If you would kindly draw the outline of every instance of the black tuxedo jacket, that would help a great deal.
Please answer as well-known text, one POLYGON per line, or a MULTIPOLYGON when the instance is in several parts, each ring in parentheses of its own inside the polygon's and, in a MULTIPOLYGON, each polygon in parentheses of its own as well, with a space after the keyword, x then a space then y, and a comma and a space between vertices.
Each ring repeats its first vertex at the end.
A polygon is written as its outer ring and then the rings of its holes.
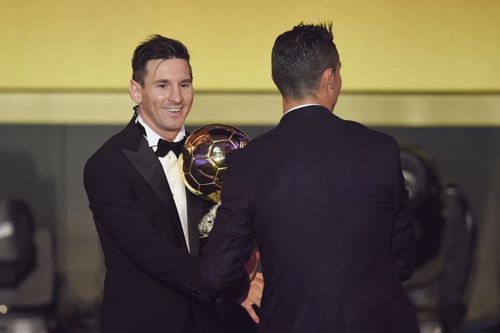
POLYGON ((191 254, 189 254, 173 198, 161 164, 133 120, 124 129, 106 142, 86 163, 84 174, 85 187, 104 255, 107 270, 105 279, 102 304, 102 332, 183 332, 187 322, 194 320, 198 327, 208 332, 218 332, 218 319, 201 280, 199 268, 197 223, 206 209, 204 202, 187 191, 187 200, 191 254))
POLYGON ((393 138, 350 121, 343 121, 321 106, 307 106, 284 115, 278 126, 268 133, 250 142, 245 148, 232 152, 228 158, 229 167, 224 182, 221 206, 207 244, 202 265, 202 274, 209 286, 219 296, 234 300, 243 298, 248 287, 248 279, 243 267, 256 241, 261 253, 265 285, 260 314, 259 332, 411 333, 419 332, 412 308, 400 283, 411 275, 413 267, 414 229, 407 216, 408 198, 403 182, 398 145, 393 138))

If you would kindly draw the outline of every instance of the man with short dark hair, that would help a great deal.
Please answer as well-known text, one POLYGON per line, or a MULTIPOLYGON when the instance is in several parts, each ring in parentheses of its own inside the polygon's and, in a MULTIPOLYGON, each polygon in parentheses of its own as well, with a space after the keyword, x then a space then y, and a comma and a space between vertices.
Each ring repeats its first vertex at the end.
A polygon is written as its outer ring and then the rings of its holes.
POLYGON ((261 254, 262 270, 266 283, 261 302, 259 332, 418 333, 418 328, 412 307, 400 284, 412 274, 415 236, 413 227, 408 218, 408 199, 403 180, 398 146, 393 138, 354 122, 341 119, 332 113, 341 88, 340 62, 330 25, 307 25, 301 24, 277 37, 272 53, 272 77, 283 97, 283 116, 276 128, 249 143, 245 148, 233 152, 228 157, 228 170, 225 177, 221 205, 202 260, 202 276, 215 294, 223 298, 236 300, 243 298, 248 288, 244 264, 256 242, 261 254))
POLYGON ((221 324, 214 305, 201 279, 199 268, 199 239, 197 225, 204 213, 210 208, 208 204, 185 189, 180 177, 177 158, 185 136, 184 122, 193 102, 192 74, 187 49, 181 42, 155 34, 137 47, 132 60, 133 74, 129 90, 132 100, 137 104, 135 115, 125 128, 110 139, 91 156, 85 166, 84 183, 104 255, 106 268, 101 315, 103 332, 167 332, 172 333, 221 332, 221 324))

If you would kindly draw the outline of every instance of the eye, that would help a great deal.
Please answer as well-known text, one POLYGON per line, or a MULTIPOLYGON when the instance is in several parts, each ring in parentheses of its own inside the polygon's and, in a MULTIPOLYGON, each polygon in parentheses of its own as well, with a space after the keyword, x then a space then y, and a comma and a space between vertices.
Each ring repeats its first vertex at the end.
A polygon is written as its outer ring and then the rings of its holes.
POLYGON ((183 88, 187 88, 191 87, 191 82, 184 82, 180 84, 180 87, 183 88))

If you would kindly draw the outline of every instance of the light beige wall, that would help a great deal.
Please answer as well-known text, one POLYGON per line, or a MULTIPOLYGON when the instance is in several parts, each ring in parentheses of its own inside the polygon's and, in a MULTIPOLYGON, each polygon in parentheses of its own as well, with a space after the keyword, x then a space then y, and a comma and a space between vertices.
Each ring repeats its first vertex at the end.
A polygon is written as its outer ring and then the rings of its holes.
POLYGON ((270 78, 270 51, 275 37, 298 22, 333 21, 336 39, 341 55, 344 92, 336 111, 345 117, 374 125, 415 126, 480 126, 499 126, 500 94, 500 22, 497 18, 500 8, 500 2, 495 0, 467 1, 436 0, 432 1, 388 0, 357 1, 345 0, 303 0, 237 2, 226 0, 197 1, 151 0, 139 1, 117 0, 87 1, 65 0, 24 1, 0 0, 0 104, 0 123, 122 123, 130 116, 127 112, 131 105, 125 93, 130 75, 130 57, 135 46, 149 34, 161 33, 184 41, 191 50, 197 96, 190 122, 195 123, 223 122, 237 124, 274 124, 279 117, 279 98, 270 78))
POLYGON ((270 52, 275 36, 301 21, 314 22, 332 19, 343 66, 344 87, 348 91, 500 91, 500 42, 499 1, 433 0, 382 0, 362 1, 340 0, 235 1, 223 0, 198 1, 152 0, 139 1, 119 0, 65 0, 23 1, 1 0, 0 19, 0 89, 7 90, 45 89, 54 90, 81 89, 125 89, 130 75, 130 59, 134 47, 149 34, 160 33, 180 39, 188 45, 192 54, 196 88, 201 90, 246 91, 274 91, 270 76, 270 52))

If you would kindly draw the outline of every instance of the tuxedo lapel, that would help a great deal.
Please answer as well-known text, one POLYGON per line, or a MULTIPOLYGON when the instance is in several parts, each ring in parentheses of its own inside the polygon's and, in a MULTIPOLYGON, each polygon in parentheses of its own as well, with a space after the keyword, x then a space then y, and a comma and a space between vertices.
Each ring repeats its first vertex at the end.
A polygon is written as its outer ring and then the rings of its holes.
POLYGON ((137 151, 123 149, 123 153, 130 161, 151 187, 166 208, 175 208, 173 198, 161 164, 156 156, 148 145, 146 140, 141 140, 140 144, 137 151))
MULTIPOLYGON (((158 198, 169 213, 182 244, 187 252, 187 247, 182 229, 181 223, 175 202, 162 166, 160 162, 146 140, 134 124, 125 129, 129 140, 128 148, 122 148, 122 151, 125 156, 149 185, 158 198), (139 142, 137 146, 137 139, 139 142)), ((194 228, 192 232, 191 222, 188 222, 189 228, 189 245, 191 250, 194 247, 198 252, 198 243, 197 222, 194 228)), ((202 214, 203 207, 198 207, 198 200, 193 200, 192 204, 195 214, 202 214)), ((187 194, 188 221, 195 220, 196 216, 191 217, 191 210, 189 196, 187 194)))

